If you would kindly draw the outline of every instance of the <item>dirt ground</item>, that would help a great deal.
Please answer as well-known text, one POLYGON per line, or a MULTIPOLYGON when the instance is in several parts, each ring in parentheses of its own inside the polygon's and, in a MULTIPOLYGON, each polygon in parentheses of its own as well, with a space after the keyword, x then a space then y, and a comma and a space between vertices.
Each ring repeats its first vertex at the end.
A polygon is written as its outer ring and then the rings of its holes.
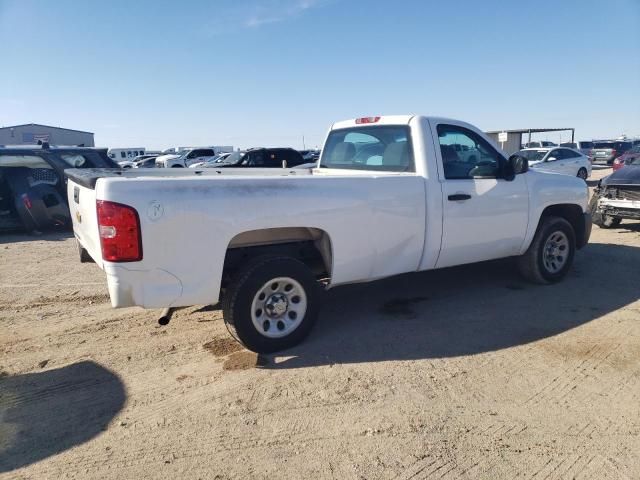
POLYGON ((532 286, 519 279, 509 260, 408 275, 369 284, 337 288, 327 293, 319 324, 305 343, 280 355, 258 357, 232 341, 215 306, 180 309, 166 328, 156 324, 157 311, 110 309, 104 275, 94 264, 79 264, 71 235, 0 236, 0 478, 154 478, 419 479, 423 478, 640 479, 640 222, 624 222, 621 227, 607 231, 594 227, 590 245, 576 255, 575 266, 565 282, 552 286, 532 286))

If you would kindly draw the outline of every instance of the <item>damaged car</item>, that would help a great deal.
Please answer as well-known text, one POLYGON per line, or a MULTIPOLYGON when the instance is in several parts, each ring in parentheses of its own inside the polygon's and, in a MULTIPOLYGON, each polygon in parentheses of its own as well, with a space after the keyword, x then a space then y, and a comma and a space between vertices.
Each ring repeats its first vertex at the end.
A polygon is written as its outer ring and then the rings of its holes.
POLYGON ((71 228, 71 222, 66 193, 66 178, 63 170, 70 168, 118 168, 117 164, 107 156, 107 149, 81 147, 57 147, 46 144, 35 146, 20 146, 10 147, 0 146, 0 232, 24 231, 31 232, 38 232, 46 230, 67 229, 71 228))
POLYGON ((613 228, 619 226, 624 219, 640 220, 640 158, 635 158, 625 165, 625 167, 600 180, 595 190, 590 202, 593 223, 602 228, 613 228))

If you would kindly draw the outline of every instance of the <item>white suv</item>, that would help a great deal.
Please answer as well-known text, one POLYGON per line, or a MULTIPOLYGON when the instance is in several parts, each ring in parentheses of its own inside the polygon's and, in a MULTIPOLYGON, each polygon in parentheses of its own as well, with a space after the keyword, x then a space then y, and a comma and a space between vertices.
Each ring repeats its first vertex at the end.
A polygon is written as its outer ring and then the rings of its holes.
POLYGON ((156 158, 156 167, 167 168, 184 168, 188 167, 192 164, 200 162, 205 162, 215 157, 215 151, 211 148, 203 148, 199 149, 194 149, 186 150, 178 154, 163 155, 156 158))

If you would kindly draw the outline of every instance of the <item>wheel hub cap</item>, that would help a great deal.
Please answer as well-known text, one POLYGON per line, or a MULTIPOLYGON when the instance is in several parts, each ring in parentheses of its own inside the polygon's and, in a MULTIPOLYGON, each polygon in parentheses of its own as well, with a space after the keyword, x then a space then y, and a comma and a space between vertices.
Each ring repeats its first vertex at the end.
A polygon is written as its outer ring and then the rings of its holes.
POLYGON ((251 307, 251 314, 253 326, 259 334, 269 338, 280 338, 291 334, 303 321, 307 308, 307 295, 301 284, 293 278, 287 277, 277 277, 268 281, 255 293, 251 307))
POLYGON ((558 231, 551 234, 546 241, 543 252, 543 263, 545 268, 551 273, 557 273, 563 268, 567 261, 569 253, 569 240, 565 233, 561 231, 558 231))
POLYGON ((288 301, 286 295, 281 293, 277 293, 270 296, 265 303, 265 310, 268 316, 272 317, 279 317, 286 313, 288 309, 288 301))

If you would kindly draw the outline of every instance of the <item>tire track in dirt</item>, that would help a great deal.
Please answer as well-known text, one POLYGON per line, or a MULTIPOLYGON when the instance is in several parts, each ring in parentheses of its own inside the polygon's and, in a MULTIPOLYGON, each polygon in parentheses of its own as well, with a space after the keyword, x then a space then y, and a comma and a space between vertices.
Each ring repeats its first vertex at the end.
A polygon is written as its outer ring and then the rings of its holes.
POLYGON ((610 345, 604 345, 594 344, 588 350, 585 355, 586 356, 579 364, 565 368, 561 373, 556 375, 553 379, 538 390, 523 403, 526 405, 537 405, 544 401, 553 400, 558 401, 577 388, 580 381, 589 376, 590 372, 595 370, 604 363, 609 357, 613 355, 620 344, 610 345))

